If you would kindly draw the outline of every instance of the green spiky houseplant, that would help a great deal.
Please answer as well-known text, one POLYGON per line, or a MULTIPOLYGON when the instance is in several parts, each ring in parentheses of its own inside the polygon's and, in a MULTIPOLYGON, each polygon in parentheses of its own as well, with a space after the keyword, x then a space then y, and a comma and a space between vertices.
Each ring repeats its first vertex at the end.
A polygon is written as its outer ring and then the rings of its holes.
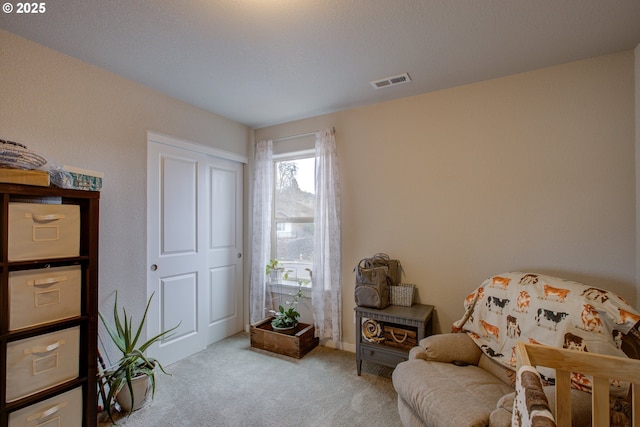
POLYGON ((111 403, 123 387, 127 387, 131 397, 131 406, 134 407, 135 398, 133 390, 133 379, 139 376, 148 375, 151 385, 151 394, 153 398, 155 391, 155 368, 159 368, 164 374, 168 374, 157 359, 145 355, 146 350, 153 344, 164 337, 168 337, 179 325, 158 334, 140 345, 138 343, 147 315, 153 295, 149 298, 141 321, 137 327, 134 326, 133 318, 127 315, 126 309, 122 307, 123 320, 119 317, 117 295, 116 291, 113 311, 114 325, 110 326, 100 311, 99 316, 112 341, 123 355, 116 364, 104 370, 99 376, 100 394, 109 417, 114 425, 111 403))

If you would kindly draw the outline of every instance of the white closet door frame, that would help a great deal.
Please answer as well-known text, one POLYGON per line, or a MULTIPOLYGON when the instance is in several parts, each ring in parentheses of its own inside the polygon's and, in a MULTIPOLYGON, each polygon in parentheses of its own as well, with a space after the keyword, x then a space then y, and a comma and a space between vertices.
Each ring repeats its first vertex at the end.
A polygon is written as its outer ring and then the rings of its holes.
MULTIPOLYGON (((247 157, 148 131, 147 188, 147 299, 155 292, 154 301, 149 310, 147 325, 147 337, 153 336, 170 327, 179 319, 182 323, 173 337, 155 344, 149 350, 149 355, 156 357, 165 364, 170 364, 201 350, 208 345, 224 337, 224 329, 212 334, 210 306, 206 302, 212 302, 209 261, 210 222, 203 218, 213 213, 207 213, 210 205, 211 191, 210 173, 212 162, 228 161, 239 164, 247 163, 247 157), (171 254, 167 257, 160 256, 158 251, 163 243, 159 240, 159 206, 158 179, 162 180, 158 168, 158 151, 163 151, 163 160, 170 167, 181 169, 189 176, 192 172, 195 182, 187 178, 185 215, 194 223, 184 231, 197 234, 183 239, 178 235, 173 234, 180 247, 176 254, 171 254), (180 275, 180 256, 191 265, 180 275), (162 309, 172 302, 178 307, 178 312, 162 309), (189 196, 192 192, 197 201, 192 200, 189 196), (166 154, 161 148, 166 145, 166 154)), ((225 329, 235 334, 234 328, 241 330, 244 305, 242 300, 242 259, 237 260, 235 269, 238 280, 238 294, 240 301, 234 314, 239 317, 238 328, 233 323, 225 329)), ((179 188, 165 190, 179 199, 183 198, 179 188)), ((240 214, 238 234, 242 235, 242 216, 240 214)), ((241 246, 238 252, 238 259, 242 251, 241 246)), ((239 198, 243 199, 241 188, 239 198)), ((239 206, 242 210, 242 199, 239 206)))

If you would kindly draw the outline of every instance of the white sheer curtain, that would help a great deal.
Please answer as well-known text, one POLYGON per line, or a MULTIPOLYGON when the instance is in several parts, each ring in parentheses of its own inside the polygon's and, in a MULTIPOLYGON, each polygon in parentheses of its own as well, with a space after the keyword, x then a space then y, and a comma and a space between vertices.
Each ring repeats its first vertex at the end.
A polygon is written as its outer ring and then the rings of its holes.
POLYGON ((330 338, 336 343, 340 342, 342 329, 342 306, 341 265, 341 196, 340 191, 339 168, 334 133, 332 129, 325 129, 316 134, 315 152, 316 174, 316 200, 314 226, 314 255, 312 297, 312 304, 316 337, 322 338, 330 338))
POLYGON ((257 141, 254 165, 253 196, 252 231, 252 242, 250 292, 250 323, 254 323, 265 318, 265 307, 270 300, 267 296, 265 268, 270 258, 271 244, 271 223, 273 188, 273 141, 257 141))

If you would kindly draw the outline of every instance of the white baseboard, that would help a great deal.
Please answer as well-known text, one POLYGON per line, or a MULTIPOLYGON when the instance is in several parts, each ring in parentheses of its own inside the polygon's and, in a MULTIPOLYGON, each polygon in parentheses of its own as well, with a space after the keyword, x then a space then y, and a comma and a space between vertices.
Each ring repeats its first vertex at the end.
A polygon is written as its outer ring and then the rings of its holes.
POLYGON ((330 348, 333 348, 346 351, 353 353, 357 352, 356 351, 355 344, 343 342, 341 341, 337 343, 332 340, 328 339, 324 339, 326 340, 321 340, 320 345, 330 348))

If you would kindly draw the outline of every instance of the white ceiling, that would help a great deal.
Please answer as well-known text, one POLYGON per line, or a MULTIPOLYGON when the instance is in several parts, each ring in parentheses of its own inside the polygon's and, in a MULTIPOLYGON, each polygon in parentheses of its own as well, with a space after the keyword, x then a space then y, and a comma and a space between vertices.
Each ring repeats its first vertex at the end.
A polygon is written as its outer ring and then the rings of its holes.
POLYGON ((189 103, 255 128, 484 80, 633 48, 640 44, 640 0, 187 0, 47 0, 45 13, 38 15, 0 14, 0 28, 146 85, 189 103), (408 72, 413 82, 375 91, 369 81, 408 72))

